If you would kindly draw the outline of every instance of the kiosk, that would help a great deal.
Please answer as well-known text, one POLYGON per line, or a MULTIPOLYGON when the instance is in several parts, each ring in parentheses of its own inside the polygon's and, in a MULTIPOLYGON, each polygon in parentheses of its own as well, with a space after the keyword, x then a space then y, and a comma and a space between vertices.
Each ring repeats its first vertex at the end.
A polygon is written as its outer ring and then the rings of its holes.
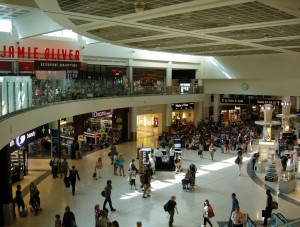
POLYGON ((139 151, 139 174, 145 173, 144 172, 144 167, 148 165, 149 165, 149 154, 150 156, 152 152, 152 148, 141 148, 139 151))

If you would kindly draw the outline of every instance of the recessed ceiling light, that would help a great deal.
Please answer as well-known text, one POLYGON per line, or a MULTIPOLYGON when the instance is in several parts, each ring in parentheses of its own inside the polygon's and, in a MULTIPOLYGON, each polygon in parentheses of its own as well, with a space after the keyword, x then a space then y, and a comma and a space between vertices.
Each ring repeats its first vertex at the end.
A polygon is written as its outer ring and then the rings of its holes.
POLYGON ((182 24, 179 24, 179 26, 182 26, 182 24))
POLYGON ((87 9, 89 9, 89 6, 86 6, 87 9))

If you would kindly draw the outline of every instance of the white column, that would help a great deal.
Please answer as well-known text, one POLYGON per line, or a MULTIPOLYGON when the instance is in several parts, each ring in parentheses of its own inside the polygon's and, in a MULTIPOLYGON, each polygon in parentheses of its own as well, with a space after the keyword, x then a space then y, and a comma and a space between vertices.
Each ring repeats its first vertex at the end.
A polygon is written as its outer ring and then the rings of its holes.
POLYGON ((300 97, 298 97, 300 96, 296 97, 296 110, 297 112, 300 111, 300 97))
POLYGON ((281 98, 282 102, 284 100, 286 100, 290 101, 291 99, 291 97, 289 96, 282 96, 281 98))
POLYGON ((165 120, 166 118, 165 124, 166 122, 166 131, 169 132, 171 131, 172 119, 172 115, 171 104, 165 104, 165 108, 166 112, 165 110, 166 115, 165 120))
POLYGON ((130 110, 130 119, 131 125, 130 123, 131 129, 131 139, 132 141, 136 141, 137 139, 137 129, 136 131, 137 125, 137 108, 135 107, 131 107, 130 110))
POLYGON ((202 122, 203 118, 203 103, 201 102, 196 102, 194 105, 194 125, 196 126, 200 123, 202 122))
POLYGON ((171 94, 172 80, 172 62, 168 62, 167 64, 166 75, 166 80, 167 94, 171 94))
POLYGON ((130 94, 133 94, 134 93, 133 78, 133 66, 132 68, 133 60, 131 59, 129 59, 128 64, 128 70, 127 75, 129 80, 130 94))
POLYGON ((219 108, 220 94, 214 94, 214 101, 213 105, 214 109, 213 107, 214 118, 214 122, 219 122, 219 113, 220 115, 219 110, 219 108))

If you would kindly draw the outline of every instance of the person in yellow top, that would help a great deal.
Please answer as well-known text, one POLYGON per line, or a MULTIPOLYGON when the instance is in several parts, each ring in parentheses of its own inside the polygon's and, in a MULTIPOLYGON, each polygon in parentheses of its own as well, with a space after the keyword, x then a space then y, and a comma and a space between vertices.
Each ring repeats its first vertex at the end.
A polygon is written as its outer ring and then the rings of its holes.
POLYGON ((233 223, 233 227, 243 227, 244 219, 245 216, 243 212, 240 211, 240 208, 238 204, 235 208, 235 211, 232 213, 231 218, 231 219, 233 223))

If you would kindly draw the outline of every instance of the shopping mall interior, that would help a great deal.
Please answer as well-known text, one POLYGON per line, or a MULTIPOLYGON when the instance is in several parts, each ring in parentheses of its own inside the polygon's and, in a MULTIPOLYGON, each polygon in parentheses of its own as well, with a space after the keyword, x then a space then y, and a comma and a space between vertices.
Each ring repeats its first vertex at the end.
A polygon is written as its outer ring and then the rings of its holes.
POLYGON ((294 0, 151 0, 72 1, 64 0, 0 0, 0 128, 2 132, 0 140, 0 226, 24 227, 35 226, 54 226, 57 213, 63 218, 66 205, 75 213, 77 227, 95 227, 95 205, 99 204, 101 210, 104 198, 100 195, 108 180, 112 181, 112 202, 117 211, 108 213, 109 221, 119 221, 119 226, 132 227, 140 220, 147 227, 160 226, 194 227, 203 225, 203 202, 208 199, 216 215, 210 220, 215 227, 228 225, 232 201, 231 194, 236 193, 241 210, 245 215, 245 226, 258 226, 263 223, 262 210, 266 209, 266 190, 270 189, 273 199, 279 203, 268 222, 268 226, 280 226, 287 222, 291 226, 300 226, 299 152, 300 108, 299 78, 300 66, 300 1, 294 0), (157 170, 151 181, 151 193, 144 199, 138 174, 136 179, 138 190, 131 190, 128 181, 130 160, 135 159, 141 175, 147 167, 151 155, 156 162, 157 170), (49 161, 55 157, 66 158, 70 167, 74 165, 79 172, 80 180, 76 184, 76 192, 73 197, 70 188, 66 188, 63 177, 53 178, 49 161), (114 175, 114 168, 108 155, 115 144, 118 152, 124 156, 126 177, 114 175), (31 211, 29 186, 33 181, 39 189, 42 209, 36 214, 31 211), (28 216, 21 218, 14 203, 17 185, 21 185, 28 216), (197 166, 193 190, 182 189, 182 180, 191 163, 197 166), (169 213, 164 211, 163 206, 175 194, 179 213, 175 213, 173 226, 169 222, 169 213), (96 180, 93 176, 95 164, 100 156, 103 162, 100 179, 96 180), (242 148, 243 160, 241 165, 234 164, 238 154, 238 148, 242 148), (217 145, 213 161, 209 149, 210 143, 217 145), (203 157, 199 157, 200 144, 204 145, 203 157), (226 141, 230 141, 229 152, 224 152, 226 141), (177 164, 182 163, 182 171, 176 172, 177 164), (252 170, 254 157, 256 162, 252 170))

